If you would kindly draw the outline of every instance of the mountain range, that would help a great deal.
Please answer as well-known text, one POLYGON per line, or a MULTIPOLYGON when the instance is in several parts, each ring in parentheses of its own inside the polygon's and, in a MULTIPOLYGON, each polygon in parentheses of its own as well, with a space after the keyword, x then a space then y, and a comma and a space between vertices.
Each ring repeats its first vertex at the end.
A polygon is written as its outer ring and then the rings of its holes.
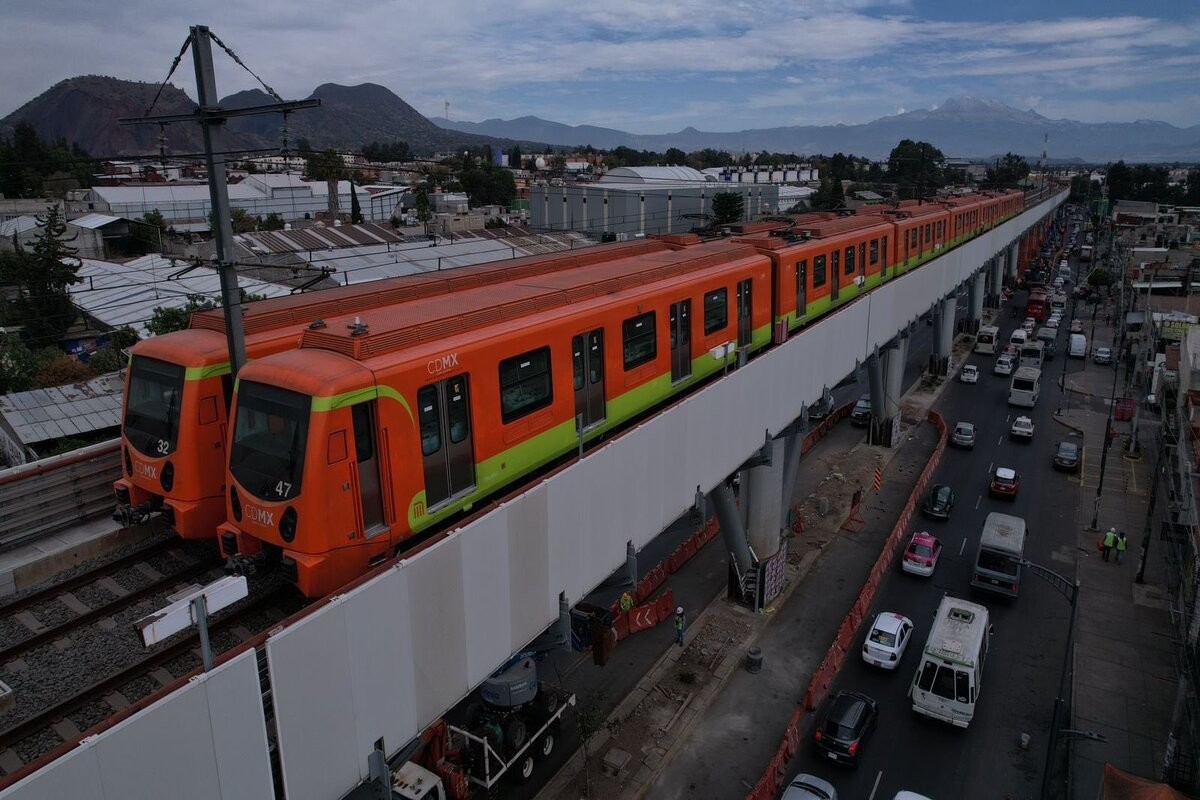
MULTIPOLYGON (((855 125, 792 126, 709 133, 690 127, 668 134, 638 134, 597 126, 571 126, 530 116, 472 122, 427 119, 389 89, 373 83, 349 86, 327 83, 317 87, 309 97, 322 100, 319 108, 290 113, 286 124, 291 148, 303 137, 315 148, 355 149, 369 142, 405 141, 418 154, 483 144, 520 145, 526 151, 588 145, 608 150, 620 146, 663 153, 672 146, 688 152, 710 148, 736 153, 762 150, 803 155, 843 153, 883 160, 901 139, 930 142, 947 156, 990 159, 1010 151, 1035 162, 1044 151, 1051 161, 1200 162, 1200 125, 1182 128, 1164 122, 1141 120, 1130 123, 1089 123, 1045 117, 1032 110, 1022 111, 997 102, 971 97, 951 98, 933 110, 910 111, 855 125)), ((153 115, 191 113, 197 106, 181 89, 166 83, 157 99, 158 85, 99 76, 80 76, 60 82, 0 120, 0 135, 9 135, 17 122, 31 122, 43 140, 77 143, 96 158, 158 153, 159 131, 156 125, 120 125, 118 119, 142 116, 153 103, 153 115)), ((226 146, 240 150, 281 148, 283 118, 266 115, 231 119, 227 126, 226 146)), ((176 124, 164 128, 169 153, 199 153, 202 149, 200 130, 196 125, 176 124)), ((269 104, 273 99, 258 89, 225 96, 220 105, 230 108, 269 104)))
POLYGON ((675 133, 641 135, 595 126, 569 126, 529 116, 510 120, 491 119, 478 123, 433 119, 440 126, 468 133, 543 141, 572 146, 591 145, 605 150, 620 146, 660 152, 674 146, 688 152, 708 148, 733 152, 760 151, 807 154, 840 152, 877 159, 885 158, 901 139, 930 142, 950 157, 991 158, 1011 151, 1035 161, 1044 151, 1052 161, 1076 160, 1101 163, 1123 159, 1130 162, 1200 161, 1200 125, 1180 128, 1164 122, 1141 120, 1130 123, 1089 123, 1044 117, 1032 110, 1022 111, 997 102, 971 97, 951 98, 935 109, 911 111, 855 125, 793 126, 725 132, 703 132, 689 126, 675 133))

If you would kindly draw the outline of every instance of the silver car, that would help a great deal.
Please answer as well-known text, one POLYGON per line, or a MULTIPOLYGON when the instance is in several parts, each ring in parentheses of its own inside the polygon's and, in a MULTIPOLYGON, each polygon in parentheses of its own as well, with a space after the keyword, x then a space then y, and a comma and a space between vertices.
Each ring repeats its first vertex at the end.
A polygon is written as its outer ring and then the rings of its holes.
POLYGON ((801 773, 791 780, 780 800, 837 800, 838 796, 836 789, 826 781, 810 774, 801 773))
POLYGON ((974 447, 976 439, 976 432, 975 427, 972 423, 966 422, 958 422, 955 426, 950 439, 950 443, 955 446, 970 449, 974 447))

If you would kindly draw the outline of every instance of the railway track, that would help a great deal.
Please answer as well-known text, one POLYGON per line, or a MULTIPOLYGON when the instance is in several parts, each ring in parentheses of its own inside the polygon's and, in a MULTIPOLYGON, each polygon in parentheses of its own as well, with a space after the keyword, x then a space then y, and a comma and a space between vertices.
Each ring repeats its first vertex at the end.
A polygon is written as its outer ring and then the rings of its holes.
MULTIPOLYGON (((151 691, 143 692, 144 696, 192 672, 201 665, 198 633, 181 633, 177 641, 160 646, 102 677, 96 678, 68 692, 55 695, 55 699, 33 711, 0 719, 0 774, 10 774, 128 706, 133 700, 126 696, 130 685, 151 683, 151 691)), ((210 622, 209 630, 214 652, 220 653, 294 612, 303 602, 291 587, 277 585, 252 596, 210 622)))

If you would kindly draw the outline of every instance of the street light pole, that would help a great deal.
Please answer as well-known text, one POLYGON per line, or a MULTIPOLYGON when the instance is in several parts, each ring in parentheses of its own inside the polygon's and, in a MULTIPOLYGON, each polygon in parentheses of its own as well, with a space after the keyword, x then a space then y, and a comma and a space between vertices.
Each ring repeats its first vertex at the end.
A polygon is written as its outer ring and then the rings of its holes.
POLYGON ((1114 414, 1115 394, 1119 370, 1113 368, 1113 379, 1108 414, 1105 428, 1099 479, 1094 503, 1093 516, 1089 530, 1098 530, 1098 519, 1107 459, 1112 440, 1112 426, 1114 414))
POLYGON ((1074 631, 1077 613, 1077 603, 1080 586, 1078 579, 1071 581, 1059 573, 1027 560, 1022 560, 1020 564, 1056 588, 1070 603, 1069 625, 1064 656, 1057 695, 1055 699, 1042 783, 1039 797, 1044 800, 1049 796, 1052 768, 1057 746, 1058 735, 1062 722, 1062 717, 1067 691, 1067 680, 1071 658, 1074 631))

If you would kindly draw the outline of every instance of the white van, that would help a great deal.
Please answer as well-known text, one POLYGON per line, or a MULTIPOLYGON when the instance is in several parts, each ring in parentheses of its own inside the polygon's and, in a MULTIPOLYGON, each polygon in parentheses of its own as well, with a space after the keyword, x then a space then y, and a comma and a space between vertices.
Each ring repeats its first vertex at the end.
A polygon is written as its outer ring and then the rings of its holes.
POLYGON ((1074 333, 1070 335, 1067 356, 1073 358, 1085 358, 1087 353, 1087 340, 1085 335, 1078 333, 1074 333))
POLYGON ((909 691, 913 710, 918 713, 966 729, 971 722, 979 697, 983 671, 989 647, 991 632, 988 609, 984 606, 946 595, 942 598, 909 691))
POLYGON ((1026 343, 1028 336, 1027 332, 1023 328, 1018 328, 1012 332, 1010 339, 1010 343, 1017 346, 1018 348, 1026 343))

